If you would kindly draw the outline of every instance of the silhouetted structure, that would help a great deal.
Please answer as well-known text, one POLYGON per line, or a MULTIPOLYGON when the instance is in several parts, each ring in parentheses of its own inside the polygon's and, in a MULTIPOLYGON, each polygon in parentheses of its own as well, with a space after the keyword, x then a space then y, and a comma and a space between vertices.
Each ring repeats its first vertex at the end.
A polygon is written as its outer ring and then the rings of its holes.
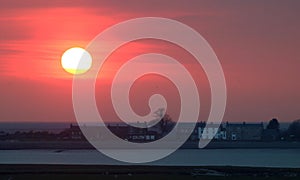
POLYGON ((284 137, 288 140, 296 140, 300 141, 300 118, 299 120, 293 121, 290 125, 288 129, 285 133, 286 134, 285 136, 287 137, 284 137))
POLYGON ((280 140, 280 134, 279 130, 273 129, 265 129, 264 131, 263 129, 262 140, 265 141, 275 141, 280 140))
POLYGON ((241 124, 239 123, 228 123, 227 121, 226 126, 226 128, 227 140, 234 141, 257 141, 261 140, 262 134, 264 127, 263 128, 263 123, 252 123, 246 124, 245 122, 241 124))
POLYGON ((130 129, 128 125, 124 124, 109 124, 108 127, 109 130, 117 136, 122 139, 128 139, 128 135, 129 129, 130 129))
POLYGON ((71 124, 70 123, 70 127, 67 129, 66 129, 59 134, 59 138, 63 140, 84 140, 85 138, 81 131, 79 126, 71 124))

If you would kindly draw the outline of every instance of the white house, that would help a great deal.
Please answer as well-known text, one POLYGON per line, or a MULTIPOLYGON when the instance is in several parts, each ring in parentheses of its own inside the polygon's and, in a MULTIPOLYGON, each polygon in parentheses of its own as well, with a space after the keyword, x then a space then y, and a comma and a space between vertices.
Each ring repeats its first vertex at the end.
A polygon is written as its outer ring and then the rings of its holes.
POLYGON ((221 126, 219 127, 218 125, 212 124, 210 124, 205 127, 198 127, 198 136, 199 140, 202 136, 203 139, 212 140, 210 139, 222 140, 226 140, 226 132, 221 126))

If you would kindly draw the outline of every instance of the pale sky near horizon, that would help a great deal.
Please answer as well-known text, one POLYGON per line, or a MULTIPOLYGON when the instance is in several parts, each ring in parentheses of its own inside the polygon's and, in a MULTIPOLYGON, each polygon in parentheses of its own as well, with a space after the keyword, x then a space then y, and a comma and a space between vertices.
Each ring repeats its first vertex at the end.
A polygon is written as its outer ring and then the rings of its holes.
MULTIPOLYGON (((72 76, 64 71, 60 64, 60 58, 64 51, 75 46, 85 47, 96 35, 114 24, 133 18, 150 16, 170 18, 181 22, 191 27, 200 33, 209 43, 218 57, 223 68, 227 85, 228 94, 226 111, 223 121, 240 122, 244 121, 255 122, 267 121, 275 117, 284 122, 300 119, 300 83, 299 79, 300 59, 300 20, 300 1, 293 0, 281 1, 221 1, 217 2, 193 1, 158 1, 111 1, 89 0, 73 0, 71 4, 64 1, 55 0, 49 1, 30 0, 26 1, 12 0, 0 0, 0 82, 1 86, 0 103, 0 122, 30 121, 41 122, 75 121, 72 104, 72 76)), ((166 53, 180 60, 192 73, 196 80, 200 93, 202 110, 199 119, 205 120, 208 112, 210 95, 207 80, 201 67, 193 64, 193 60, 188 53, 176 46, 163 42, 146 41, 131 43, 121 48, 111 56, 103 71, 104 75, 98 78, 96 93, 99 111, 104 113, 107 119, 114 119, 116 115, 111 112, 109 100, 109 83, 117 67, 134 56, 147 52, 157 52, 166 53)), ((147 97, 154 93, 163 93, 171 102, 169 114, 173 117, 178 117, 176 102, 177 92, 169 81, 156 76, 150 76, 138 81, 131 90, 138 93, 132 97, 132 103, 138 104, 135 110, 141 114, 146 113, 147 97)))

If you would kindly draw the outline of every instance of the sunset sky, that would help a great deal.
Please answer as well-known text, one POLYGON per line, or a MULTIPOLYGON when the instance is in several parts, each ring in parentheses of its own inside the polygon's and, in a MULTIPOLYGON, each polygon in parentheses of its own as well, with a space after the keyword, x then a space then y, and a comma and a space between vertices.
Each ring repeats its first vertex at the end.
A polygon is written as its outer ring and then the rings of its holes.
MULTIPOLYGON (((75 122, 72 104, 72 75, 64 71, 60 63, 63 52, 72 47, 84 47, 98 34, 107 28, 122 21, 140 17, 164 17, 179 21, 191 27, 200 33, 209 43, 218 57, 223 68, 227 85, 228 95, 226 111, 223 121, 240 122, 244 121, 255 122, 267 121, 274 117, 287 122, 300 118, 300 83, 299 79, 300 59, 300 1, 260 1, 226 1, 212 2, 171 0, 167 1, 156 0, 152 1, 111 1, 89 0, 73 0, 68 2, 59 0, 46 1, 34 0, 22 1, 18 0, 0 0, 0 82, 1 86, 0 103, 0 122, 32 121, 37 122, 58 122, 62 121, 75 122)), ((135 56, 148 52, 154 52, 167 54, 177 59, 184 64, 194 77, 199 89, 202 109, 199 120, 205 120, 209 111, 210 90, 205 74, 199 65, 195 63, 193 57, 181 48, 166 42, 150 40, 143 40, 130 43, 120 48, 109 57, 97 81, 96 94, 99 111, 104 113, 107 120, 114 120, 116 115, 110 111, 112 107, 109 101, 109 88, 113 75, 122 64, 135 56)), ((161 93, 165 95, 167 100, 176 101, 177 92, 169 81, 163 78, 152 75, 140 79, 132 88, 132 103, 138 104, 139 107, 147 104, 147 98, 153 93, 161 93)), ((178 107, 172 102, 168 112, 175 120, 178 115, 178 107)), ((146 108, 137 108, 137 113, 143 114, 146 108)))

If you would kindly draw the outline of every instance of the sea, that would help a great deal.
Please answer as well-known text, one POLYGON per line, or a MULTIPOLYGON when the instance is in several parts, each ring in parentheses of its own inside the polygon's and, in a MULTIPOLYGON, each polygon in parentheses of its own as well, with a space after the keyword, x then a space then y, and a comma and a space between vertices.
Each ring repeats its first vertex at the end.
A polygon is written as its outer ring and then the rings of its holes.
MULTIPOLYGON (((172 154, 162 159, 153 162, 143 163, 140 165, 179 166, 234 166, 257 167, 269 167, 292 168, 300 168, 300 149, 179 149, 172 154)), ((129 165, 129 163, 121 162, 113 159, 96 150, 48 150, 0 150, 0 164, 51 164, 84 165, 129 165)), ((138 154, 137 150, 131 149, 133 150, 122 150, 134 155, 138 154)))

